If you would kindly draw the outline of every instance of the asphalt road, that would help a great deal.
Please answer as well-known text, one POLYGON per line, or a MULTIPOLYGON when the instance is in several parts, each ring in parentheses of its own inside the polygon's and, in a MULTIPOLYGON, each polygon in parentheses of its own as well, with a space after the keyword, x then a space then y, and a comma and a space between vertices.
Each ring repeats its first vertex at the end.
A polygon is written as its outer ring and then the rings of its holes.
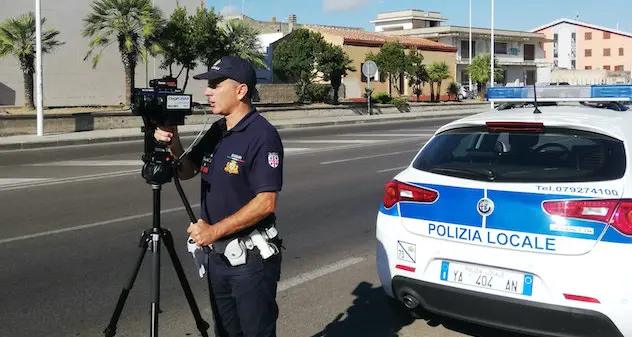
MULTIPOLYGON (((22 337, 43 336, 52 337, 103 336, 121 291, 127 282, 139 252, 138 244, 142 231, 152 227, 152 189, 140 176, 142 142, 119 143, 34 150, 0 152, 0 258, 0 336, 22 337)), ((431 316, 416 321, 391 310, 380 288, 375 270, 375 220, 385 182, 411 161, 416 152, 444 120, 395 123, 281 131, 286 152, 285 187, 278 204, 278 226, 286 247, 279 293, 279 336, 506 336, 510 334, 431 316)), ((188 218, 173 183, 163 186, 161 197, 161 226, 172 230, 176 250, 204 319, 211 323, 206 283, 198 277, 185 244, 188 218)), ((162 246, 160 336, 200 336, 167 252, 162 246)), ((151 262, 147 255, 121 315, 116 336, 149 336, 151 262)), ((199 178, 182 183, 194 212, 199 213, 199 178)))

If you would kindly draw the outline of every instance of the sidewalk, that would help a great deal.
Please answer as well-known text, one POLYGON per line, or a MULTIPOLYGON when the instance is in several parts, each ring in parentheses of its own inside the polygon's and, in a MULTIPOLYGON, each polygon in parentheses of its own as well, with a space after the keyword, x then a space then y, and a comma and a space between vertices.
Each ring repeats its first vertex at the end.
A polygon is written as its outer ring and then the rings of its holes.
MULTIPOLYGON (((131 128, 127 129, 118 129, 100 130, 55 134, 41 136, 33 135, 24 135, 0 137, 0 150, 8 150, 42 148, 60 146, 79 145, 136 140, 142 140, 144 135, 139 128, 131 128)), ((297 128, 348 125, 368 123, 387 122, 392 122, 433 118, 459 118, 482 111, 479 107, 479 109, 434 111, 411 113, 372 115, 343 116, 278 119, 270 119, 270 122, 280 130, 297 128)), ((196 135, 204 128, 203 124, 178 126, 181 136, 196 135)), ((208 129, 217 118, 216 116, 211 116, 205 128, 208 129)))

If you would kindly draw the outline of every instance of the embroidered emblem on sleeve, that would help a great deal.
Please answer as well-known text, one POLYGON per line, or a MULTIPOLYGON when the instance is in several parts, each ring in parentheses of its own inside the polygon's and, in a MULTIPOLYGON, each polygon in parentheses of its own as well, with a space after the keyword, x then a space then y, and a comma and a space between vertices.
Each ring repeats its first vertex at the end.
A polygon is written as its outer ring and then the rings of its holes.
POLYGON ((279 156, 277 152, 271 152, 269 153, 268 154, 268 164, 273 168, 277 168, 279 164, 280 161, 279 156))

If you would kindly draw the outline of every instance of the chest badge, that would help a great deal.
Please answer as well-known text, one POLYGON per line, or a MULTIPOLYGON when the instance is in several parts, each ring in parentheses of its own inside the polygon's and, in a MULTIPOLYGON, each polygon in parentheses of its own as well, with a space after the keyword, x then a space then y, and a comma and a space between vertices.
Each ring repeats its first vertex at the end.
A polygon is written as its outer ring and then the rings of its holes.
POLYGON ((239 164, 244 162, 243 157, 235 154, 230 155, 232 156, 228 156, 228 159, 230 159, 226 164, 223 170, 230 174, 239 174, 239 164))

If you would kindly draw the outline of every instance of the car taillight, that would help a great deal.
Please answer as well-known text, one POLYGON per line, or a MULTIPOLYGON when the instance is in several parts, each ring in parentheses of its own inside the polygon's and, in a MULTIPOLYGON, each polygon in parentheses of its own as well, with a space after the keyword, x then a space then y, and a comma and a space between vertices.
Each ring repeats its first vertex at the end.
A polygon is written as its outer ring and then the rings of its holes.
POLYGON ((432 190, 426 189, 411 185, 395 180, 391 180, 385 186, 383 198, 383 203, 386 208, 390 208, 398 202, 402 201, 425 202, 434 202, 438 197, 438 193, 432 190))
POLYGON ((628 200, 574 200, 572 201, 547 201, 543 203, 543 208, 548 214, 562 217, 597 221, 609 224, 622 233, 628 235, 632 235, 632 201, 628 200))

